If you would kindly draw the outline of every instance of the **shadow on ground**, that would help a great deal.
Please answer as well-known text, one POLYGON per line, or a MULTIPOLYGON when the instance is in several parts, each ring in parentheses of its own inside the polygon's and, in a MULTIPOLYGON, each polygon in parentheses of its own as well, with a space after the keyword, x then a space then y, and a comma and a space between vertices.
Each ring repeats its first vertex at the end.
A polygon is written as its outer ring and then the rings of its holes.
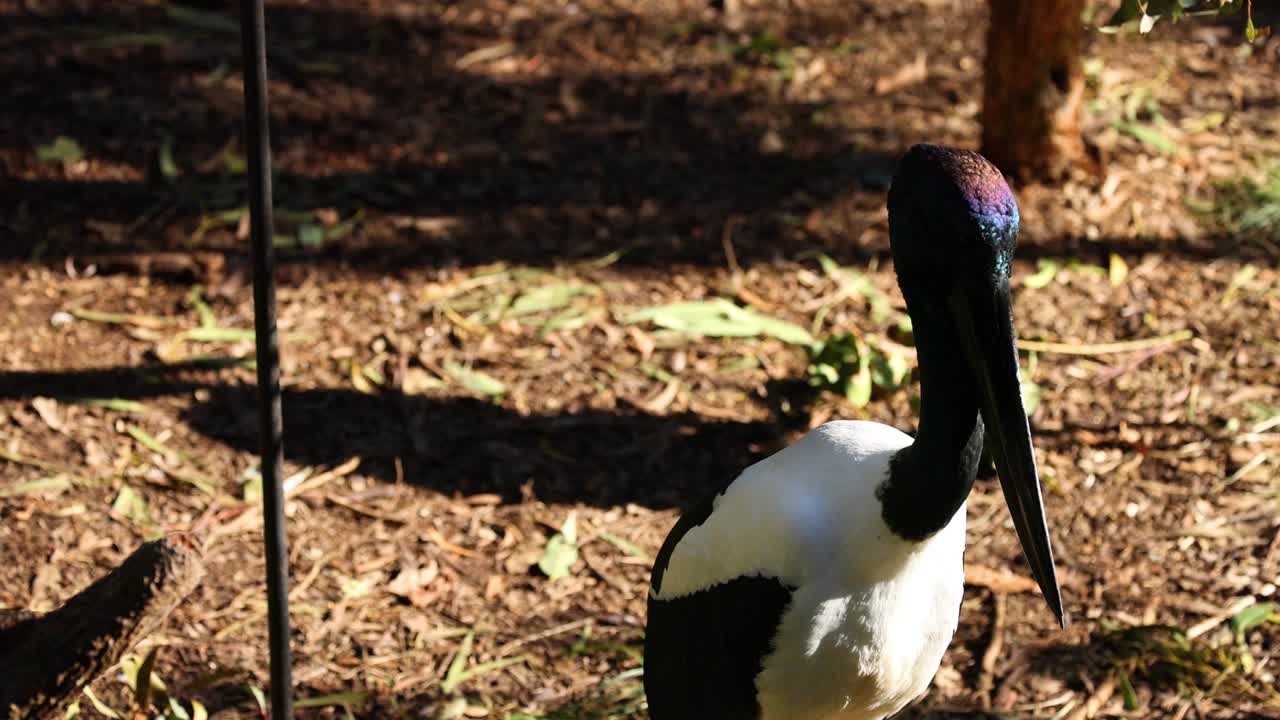
MULTIPOLYGON (((413 396, 390 390, 377 395, 337 389, 285 390, 283 397, 286 459, 307 466, 335 466, 357 455, 362 458, 361 470, 389 483, 398 479, 448 494, 496 493, 509 503, 531 496, 546 502, 581 503, 607 507, 635 501, 656 508, 685 505, 721 488, 749 464, 776 450, 783 439, 784 422, 710 421, 692 414, 653 415, 637 408, 526 416, 482 399, 413 396)), ((107 397, 135 399, 199 393, 203 399, 180 413, 181 420, 196 431, 247 453, 259 450, 255 387, 220 384, 213 373, 194 366, 162 366, 53 373, 0 372, 0 398, 65 397, 107 397)))
MULTIPOLYGON (((454 16, 432 4, 400 16, 306 5, 269 6, 277 220, 296 247, 281 248, 284 263, 331 263, 371 272, 509 261, 545 265, 622 251, 621 264, 664 268, 674 263, 723 265, 726 236, 742 264, 821 251, 847 263, 886 253, 882 198, 904 140, 878 97, 844 98, 839 121, 833 100, 797 101, 760 78, 778 59, 741 41, 766 36, 763 26, 728 33, 712 14, 510 12, 465 4, 454 16), (297 226, 318 207, 355 222, 329 241, 302 248, 297 226), (850 105, 867 107, 853 121, 843 116, 850 105)), ((230 159, 242 156, 236 17, 217 2, 202 2, 182 15, 148 3, 82 8, 54 1, 41 10, 0 13, 8 37, 0 74, 16 111, 0 112, 0 173, 9 175, 0 198, 0 260, 95 258, 101 271, 138 269, 138 263, 101 261, 105 257, 202 252, 239 259, 246 243, 236 236, 236 210, 245 204, 244 179, 230 159), (34 161, 32 151, 63 135, 82 145, 88 167, 34 161)), ((782 48, 872 45, 869 33, 922 33, 918 19, 881 4, 856 2, 790 17, 782 48)), ((1194 245, 1157 240, 1057 238, 1039 245, 1024 243, 1022 257, 1158 252, 1209 258, 1234 253, 1227 237, 1194 245)), ((928 106, 954 107, 967 93, 944 76, 920 93, 928 106)), ((889 71, 868 57, 866 72, 889 71)))
MULTIPOLYGON (((685 26, 619 11, 587 17, 540 15, 445 23, 426 12, 408 18, 280 4, 269 7, 278 206, 287 209, 334 208, 342 218, 370 209, 412 218, 402 224, 372 223, 326 249, 301 254, 309 260, 336 260, 377 271, 416 265, 475 264, 501 260, 544 263, 626 250, 624 264, 723 263, 720 231, 729 216, 743 218, 734 242, 741 261, 787 255, 808 244, 791 227, 838 194, 866 191, 868 208, 878 207, 895 159, 891 153, 852 146, 841 129, 822 121, 823 104, 757 96, 728 63, 665 61, 667 72, 637 70, 626 63, 628 55, 670 52, 677 30, 683 39, 722 32, 713 24, 685 26), (495 75, 460 59, 483 47, 546 69, 495 75), (765 136, 775 128, 795 139, 784 148, 769 148, 765 136)), ((177 21, 157 5, 109 6, 83 15, 65 6, 44 17, 18 12, 1 18, 16 48, 0 61, 0 78, 23 113, 0 114, 0 129, 12 138, 0 157, 16 168, 31 163, 30 150, 65 135, 80 143, 101 179, 85 180, 54 165, 36 165, 19 180, 10 180, 0 206, 8 227, 0 258, 243 249, 231 226, 196 228, 222 211, 244 205, 243 176, 228 171, 225 152, 240 153, 240 99, 235 85, 220 78, 238 73, 238 49, 229 14, 208 15, 201 25, 177 21), (162 173, 160 156, 167 147, 180 174, 162 173)), ((833 44, 872 10, 856 4, 823 36, 833 44)))

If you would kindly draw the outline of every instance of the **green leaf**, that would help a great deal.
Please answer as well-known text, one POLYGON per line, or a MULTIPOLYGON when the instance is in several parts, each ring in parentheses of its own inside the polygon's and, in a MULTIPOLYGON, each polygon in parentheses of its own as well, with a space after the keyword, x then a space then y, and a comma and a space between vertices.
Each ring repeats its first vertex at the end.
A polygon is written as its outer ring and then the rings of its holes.
POLYGON ((234 20, 227 16, 216 12, 199 10, 182 5, 174 4, 166 7, 166 13, 171 19, 194 28, 202 30, 234 34, 239 34, 239 25, 234 20))
POLYGON ((873 385, 871 375, 867 366, 863 363, 850 380, 845 395, 856 408, 863 408, 868 404, 871 398, 873 385))
POLYGON ((186 341, 212 343, 232 343, 248 341, 253 341, 255 336, 252 329, 217 327, 199 327, 179 333, 174 339, 178 341, 186 341))
POLYGON ((72 480, 63 476, 56 476, 36 480, 21 482, 9 488, 0 488, 0 498, 39 494, 55 490, 59 493, 69 489, 73 486, 72 480))
POLYGON ((128 324, 151 328, 156 328, 174 323, 172 318, 123 313, 114 313, 82 308, 73 308, 68 311, 72 316, 83 320, 113 324, 128 324))
POLYGON ((183 454, 165 445, 145 431, 136 426, 128 425, 125 429, 128 434, 145 447, 161 455, 168 457, 183 458, 183 454))
POLYGON ((238 207, 230 208, 213 213, 212 217, 218 223, 225 225, 238 225, 242 216, 246 215, 249 211, 247 206, 240 206, 238 207))
POLYGON ((826 363, 814 363, 809 368, 809 373, 816 380, 820 381, 821 384, 834 385, 838 383, 840 379, 840 371, 838 367, 834 365, 826 363))
POLYGON ((256 504, 261 500, 263 491, 263 485, 261 473, 259 467, 246 467, 240 477, 240 481, 242 485, 242 498, 245 503, 252 504, 256 504))
POLYGON ((1023 278, 1023 285, 1028 288, 1033 289, 1040 289, 1045 287, 1052 283, 1056 276, 1059 268, 1058 263, 1052 260, 1046 259, 1041 259, 1037 261, 1037 273, 1023 278))
POLYGON ((870 363, 870 372, 873 385, 889 391, 896 390, 904 384, 910 373, 910 367, 904 353, 891 348, 877 347, 872 343, 870 363))
POLYGON ((1118 674, 1118 679, 1123 699, 1123 706, 1125 710, 1131 712, 1137 710, 1139 706, 1139 701, 1128 674, 1120 670, 1118 674))
POLYGON ((626 539, 605 531, 599 532, 599 537, 617 548, 628 555, 639 558, 648 558, 648 553, 642 548, 626 539))
POLYGON ((530 290, 522 294, 513 302, 508 311, 509 316, 517 317, 529 314, 562 308, 570 304, 574 298, 589 291, 586 287, 577 285, 560 284, 544 286, 530 290))
POLYGON ((218 326, 215 314, 203 297, 204 286, 196 285, 191 288, 187 294, 186 299, 197 311, 200 318, 200 325, 204 328, 213 328, 218 326))
POLYGON ((1252 43, 1257 39, 1258 33, 1251 16, 1249 16, 1246 22, 1245 35, 1248 42, 1252 43))
POLYGON ((340 589, 344 598, 351 599, 356 599, 368 596, 375 582, 372 578, 363 578, 365 579, 343 577, 340 582, 340 589))
POLYGON ((313 248, 322 246, 327 239, 325 230, 322 226, 311 223, 303 223, 298 230, 298 239, 300 246, 313 248))
POLYGON ((894 313, 887 299, 865 275, 851 268, 842 267, 827 255, 823 254, 818 256, 819 263, 825 274, 838 282, 845 293, 865 299, 871 307, 872 319, 878 323, 882 323, 894 313))
POLYGON ((467 670, 466 664, 471 655, 474 639, 474 631, 468 631, 452 661, 440 686, 441 691, 447 695, 451 694, 463 683, 470 679, 504 667, 525 662, 528 658, 524 655, 506 658, 502 658, 489 662, 479 664, 467 670))
POLYGON ((86 686, 82 692, 90 701, 96 711, 108 718, 115 720, 124 720, 122 715, 105 704, 94 694, 91 688, 86 686))
MULTIPOLYGON (((810 348, 810 364, 807 370, 811 386, 824 387, 842 394, 856 407, 864 407, 870 400, 874 383, 871 366, 873 353, 867 344, 854 335, 847 333, 831 336, 826 342, 816 344, 810 348)), ((886 379, 894 373, 886 359, 883 372, 886 379)))
POLYGON ((161 720, 192 720, 191 713, 188 713, 178 700, 170 696, 168 699, 168 708, 167 715, 161 717, 161 720))
POLYGON ((1034 414, 1040 405, 1042 394, 1042 389, 1040 385, 1032 381, 1024 379, 1021 383, 1021 393, 1026 415, 1030 417, 1034 414))
POLYGON ((1280 622, 1280 606, 1272 602, 1257 603, 1243 609, 1231 618, 1230 624, 1233 635, 1237 644, 1245 644, 1245 634, 1252 629, 1268 622, 1280 622))
POLYGON ((294 704, 297 708, 314 707, 320 707, 336 705, 363 705, 369 698, 369 692, 348 692, 331 694, 296 700, 294 704))
POLYGON ((909 346, 914 346, 915 342, 913 324, 909 316, 903 315, 894 327, 892 333, 900 343, 909 346))
POLYGON ((154 688, 158 686, 163 691, 163 683, 153 683, 153 669, 159 646, 154 646, 141 662, 136 666, 132 682, 136 705, 144 708, 150 705, 154 688))
POLYGON ((539 569, 550 579, 554 580, 566 577, 570 574, 571 566, 578 560, 578 551, 576 533, 576 516, 574 512, 570 512, 560 532, 554 535, 548 540, 538 564, 539 569))
POLYGON ((588 322, 602 317, 604 313, 602 308, 597 307, 587 309, 571 307, 553 315, 542 325, 539 332, 544 334, 561 330, 574 330, 585 326, 588 322))
POLYGON ((1133 136, 1146 145, 1164 154, 1175 154, 1178 150, 1178 146, 1158 130, 1149 125, 1130 122, 1121 122, 1116 124, 1117 129, 1133 136))
POLYGON ((247 161, 244 156, 228 148, 223 154, 222 158, 225 169, 232 174, 244 174, 247 170, 247 161))
POLYGON ((1246 264, 1235 273, 1230 281, 1221 301, 1222 306, 1227 306, 1234 302, 1240 288, 1251 282, 1258 272, 1258 268, 1252 264, 1246 264))
POLYGON ((83 150, 77 141, 67 136, 58 136, 53 142, 37 148, 37 158, 43 162, 75 162, 83 159, 83 150))
POLYGON ((158 32, 148 33, 119 33, 106 35, 90 40, 85 44, 89 47, 106 49, 113 48, 150 46, 148 45, 167 46, 173 42, 173 38, 169 34, 158 32))
POLYGON ((631 313, 625 321, 629 323, 648 322, 665 329, 710 337, 749 337, 770 336, 791 344, 811 345, 814 341, 809 332, 795 324, 769 317, 750 309, 740 307, 722 298, 712 300, 675 303, 639 309, 631 313))
POLYGON ((160 148, 158 162, 160 171, 164 177, 171 179, 175 178, 181 173, 174 159, 172 142, 171 138, 166 137, 160 148))
POLYGON ((762 54, 769 54, 777 52, 784 48, 783 42, 779 36, 769 30, 763 30, 754 37, 748 47, 752 51, 762 54))
POLYGON ((254 685, 250 684, 245 686, 256 702, 263 718, 267 717, 268 708, 264 690, 254 685))
POLYGON ((1143 9, 1138 0, 1123 0, 1120 6, 1105 24, 1105 26, 1115 28, 1140 18, 1144 14, 1143 9))
POLYGON ((111 508, 112 512, 125 518, 135 525, 149 525, 150 519, 148 515, 146 499, 129 485, 123 484, 111 508))
POLYGON ((118 398, 73 398, 68 401, 77 404, 103 408, 119 412, 138 414, 144 413, 148 410, 144 404, 136 401, 118 398))
POLYGON ((431 390, 447 387, 447 383, 424 369, 410 366, 401 382, 401 391, 407 394, 421 394, 431 390))
POLYGON ((483 372, 467 368, 461 364, 454 361, 445 361, 444 369, 452 378, 466 389, 477 394, 489 396, 500 395, 506 391, 506 387, 502 382, 483 372))
POLYGON ((465 669, 472 650, 474 639, 474 631, 468 631, 464 637, 454 657, 451 661, 445 677, 441 684, 441 690, 446 694, 450 694, 459 684, 465 680, 465 669))
POLYGON ((327 229, 325 233, 325 241, 331 241, 339 240, 350 234, 364 217, 364 209, 359 210, 349 218, 338 223, 327 229))

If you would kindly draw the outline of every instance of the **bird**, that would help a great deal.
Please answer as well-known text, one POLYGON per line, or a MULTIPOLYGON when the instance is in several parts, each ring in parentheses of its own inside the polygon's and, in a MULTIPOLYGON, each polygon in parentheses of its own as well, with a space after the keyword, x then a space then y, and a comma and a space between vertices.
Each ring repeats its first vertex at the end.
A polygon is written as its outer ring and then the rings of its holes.
POLYGON ((832 420, 746 469, 723 490, 683 513, 662 544, 651 573, 644 640, 644 683, 651 720, 875 720, 893 715, 925 693, 957 628, 963 592, 966 504, 987 445, 1027 563, 1059 625, 1066 626, 1029 424, 1022 399, 1010 287, 1011 262, 1021 222, 1016 200, 1000 171, 977 152, 924 143, 911 147, 898 162, 887 196, 891 256, 916 340, 920 391, 919 425, 914 437, 886 424, 858 420, 832 420))

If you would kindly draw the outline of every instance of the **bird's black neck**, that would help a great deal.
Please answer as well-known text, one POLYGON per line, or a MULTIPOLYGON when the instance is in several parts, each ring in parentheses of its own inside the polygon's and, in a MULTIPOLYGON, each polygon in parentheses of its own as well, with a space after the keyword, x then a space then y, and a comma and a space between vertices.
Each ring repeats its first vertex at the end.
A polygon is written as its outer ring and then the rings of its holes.
POLYGON ((912 445, 897 453, 891 462, 889 476, 878 489, 884 521, 894 533, 907 540, 923 540, 947 525, 964 502, 973 485, 982 451, 984 426, 979 413, 977 385, 955 327, 941 299, 915 303, 911 310, 920 373, 921 399, 919 430, 912 445))

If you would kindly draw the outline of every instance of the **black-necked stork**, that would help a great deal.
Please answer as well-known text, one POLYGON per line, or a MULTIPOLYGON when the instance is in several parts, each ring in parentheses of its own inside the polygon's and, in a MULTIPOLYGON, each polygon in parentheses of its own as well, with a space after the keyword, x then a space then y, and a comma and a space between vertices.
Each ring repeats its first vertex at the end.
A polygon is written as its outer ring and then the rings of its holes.
POLYGON ((724 491, 680 518, 657 555, 652 576, 645 641, 645 685, 652 720, 869 720, 891 716, 926 691, 956 630, 964 582, 965 506, 983 451, 984 427, 1025 556, 1051 610, 1065 624, 1029 428, 1022 401, 1009 286, 1010 266, 1020 222, 1016 202, 1000 171, 977 153, 933 145, 916 145, 900 161, 888 194, 891 251, 916 338, 921 389, 920 424, 915 439, 890 426, 864 421, 833 421, 813 430, 792 445, 744 470, 724 491))

